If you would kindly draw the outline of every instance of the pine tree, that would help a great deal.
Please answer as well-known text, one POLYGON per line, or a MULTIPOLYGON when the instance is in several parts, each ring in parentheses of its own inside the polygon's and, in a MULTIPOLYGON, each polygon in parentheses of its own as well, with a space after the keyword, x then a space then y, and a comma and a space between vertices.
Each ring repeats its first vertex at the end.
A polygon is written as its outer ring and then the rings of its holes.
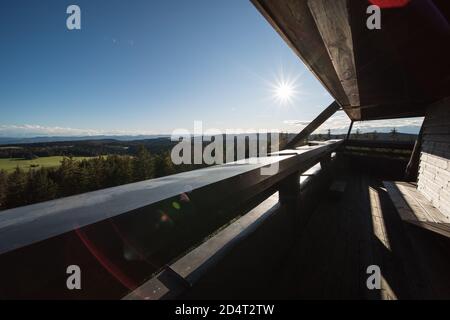
POLYGON ((2 209, 5 205, 6 198, 7 184, 8 175, 6 171, 4 170, 0 170, 0 209, 2 209))
POLYGON ((390 133, 392 138, 394 141, 397 140, 398 133, 396 128, 394 127, 391 131, 390 133))
POLYGON ((50 200, 56 198, 57 194, 57 186, 54 181, 49 178, 48 171, 47 169, 41 169, 37 170, 31 170, 28 172, 27 183, 27 187, 28 203, 35 203, 50 200))
POLYGON ((106 158, 105 162, 105 166, 106 186, 115 186, 125 184, 133 181, 133 170, 131 162, 129 157, 115 155, 111 155, 106 158))
POLYGON ((136 156, 133 159, 132 164, 133 176, 135 181, 140 181, 152 178, 154 175, 154 169, 153 164, 152 157, 148 150, 144 146, 140 146, 136 156))
POLYGON ((93 159, 81 161, 80 165, 83 169, 82 171, 85 178, 84 180, 85 182, 84 188, 86 192, 100 189, 105 187, 106 182, 107 178, 105 161, 104 157, 99 156, 99 157, 93 159))
POLYGON ((154 157, 154 162, 153 160, 154 168, 154 174, 155 178, 161 177, 175 173, 175 169, 169 153, 163 153, 154 157))
POLYGON ((28 203, 27 198, 27 177, 25 173, 18 167, 16 167, 15 171, 10 174, 7 181, 6 199, 5 203, 7 208, 10 208, 24 205, 28 203))
POLYGON ((81 168, 77 162, 73 158, 69 157, 65 157, 61 162, 61 164, 58 170, 59 176, 58 184, 59 186, 59 192, 61 196, 67 196, 80 193, 83 191, 83 187, 84 183, 82 178, 84 174, 81 174, 81 168))

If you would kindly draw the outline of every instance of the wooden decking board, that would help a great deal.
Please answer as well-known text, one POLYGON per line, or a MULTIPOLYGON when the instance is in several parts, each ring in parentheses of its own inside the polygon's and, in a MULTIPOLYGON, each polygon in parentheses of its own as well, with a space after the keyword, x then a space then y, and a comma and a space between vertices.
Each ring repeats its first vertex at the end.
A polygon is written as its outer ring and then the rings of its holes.
POLYGON ((330 191, 343 193, 345 190, 346 186, 346 182, 344 181, 334 181, 330 187, 330 191))
POLYGON ((440 222, 445 222, 445 217, 431 204, 429 200, 424 197, 420 192, 418 192, 415 185, 410 184, 403 182, 399 182, 398 187, 400 191, 406 194, 408 201, 411 202, 415 201, 419 207, 424 211, 426 219, 429 221, 440 222))
POLYGON ((334 299, 359 298, 360 294, 359 281, 362 271, 359 262, 362 251, 359 247, 363 234, 356 226, 361 222, 358 218, 360 208, 359 204, 349 210, 345 203, 358 192, 359 187, 357 183, 352 183, 349 192, 344 195, 344 199, 337 203, 333 201, 324 204, 313 215, 307 228, 301 237, 295 251, 293 252, 289 266, 284 272, 284 283, 294 280, 295 285, 291 289, 289 298, 321 298, 325 297, 334 299), (352 228, 356 232, 347 232, 352 228))
MULTIPOLYGON (((203 290, 217 291, 221 297, 232 299, 238 297, 253 299, 257 297, 272 299, 450 299, 450 252, 448 248, 449 240, 403 222, 381 181, 367 174, 341 170, 332 178, 345 181, 347 185, 346 190, 339 200, 331 196, 324 195, 314 213, 308 213, 309 219, 305 226, 299 229, 297 238, 290 252, 283 253, 283 257, 272 271, 265 273, 258 273, 258 269, 272 253, 268 251, 264 258, 243 265, 237 264, 231 269, 223 269, 222 272, 233 274, 243 273, 252 276, 240 278, 239 286, 250 288, 245 293, 228 291, 223 295, 224 290, 214 287, 216 276, 203 284, 203 290), (379 266, 383 277, 381 290, 368 290, 366 284, 368 276, 365 272, 370 264, 379 266)), ((446 224, 439 225, 429 222, 432 227, 448 230, 450 225, 446 224)), ((278 237, 280 230, 274 229, 272 237, 278 237)), ((297 214, 301 215, 305 213, 300 210, 297 214)))
POLYGON ((348 279, 348 289, 344 285, 342 290, 347 290, 349 298, 358 298, 361 291, 361 281, 365 276, 365 270, 361 270, 360 266, 361 256, 362 253, 359 246, 357 245, 362 237, 360 226, 361 220, 358 211, 352 210, 349 215, 344 208, 343 214, 346 218, 342 231, 346 236, 346 250, 344 258, 345 263, 344 272, 342 278, 344 279, 348 279), (355 232, 348 232, 348 230, 355 230, 355 232))
MULTIPOLYGON (((362 233, 361 241, 359 248, 362 254, 361 258, 360 275, 359 279, 363 279, 368 276, 366 275, 367 266, 376 264, 376 261, 378 261, 378 256, 373 245, 372 244, 373 240, 373 236, 371 232, 366 232, 373 228, 371 219, 364 219, 364 216, 370 216, 369 208, 364 204, 369 203, 369 193, 363 191, 367 189, 368 182, 366 177, 362 177, 359 184, 361 189, 362 190, 358 200, 354 200, 359 202, 362 209, 363 210, 360 215, 361 223, 360 229, 362 233)), ((376 299, 380 299, 379 291, 371 291, 364 287, 360 286, 361 297, 372 300, 376 299)))
MULTIPOLYGON (((397 188, 396 188, 394 183, 388 181, 384 181, 383 183, 388 192, 398 211, 400 215, 403 220, 407 220, 424 219, 424 217, 418 217, 414 215, 410 209, 410 207, 406 201, 397 188)), ((414 202, 412 202, 412 205, 414 205, 414 202)))
MULTIPOLYGON (((335 237, 331 240, 335 243, 331 246, 328 268, 326 270, 326 275, 322 277, 322 284, 330 284, 328 285, 322 285, 321 289, 324 296, 328 296, 334 298, 345 298, 340 294, 350 286, 351 286, 351 282, 346 280, 345 273, 345 268, 342 267, 347 262, 348 246, 348 234, 345 233, 345 226, 348 222, 348 217, 351 215, 342 215, 343 209, 342 202, 338 202, 335 208, 328 211, 328 215, 333 215, 333 224, 336 232, 335 237), (340 264, 340 268, 335 266, 340 264), (337 278, 333 280, 334 276, 337 278), (329 271, 333 269, 333 272, 329 271), (337 282, 336 279, 340 279, 337 282)), ((319 249, 327 252, 327 250, 322 250, 323 247, 319 249)))
MULTIPOLYGON (((314 212, 306 227, 302 232, 283 268, 277 275, 277 281, 272 291, 279 292, 279 298, 302 299, 406 299, 450 297, 450 282, 446 282, 445 266, 450 267, 450 261, 447 256, 442 256, 434 249, 436 239, 410 232, 392 204, 382 182, 369 176, 343 173, 339 178, 347 183, 347 188, 342 198, 338 202, 333 199, 325 199, 314 212), (383 276, 382 289, 370 291, 366 286, 367 275, 366 270, 369 265, 379 265, 383 276)), ((445 224, 442 228, 450 228, 445 224)))
POLYGON ((378 192, 371 187, 369 187, 370 203, 372 211, 372 215, 373 229, 375 236, 377 236, 381 242, 385 245, 387 249, 390 249, 389 241, 385 227, 385 222, 381 210, 381 205, 379 197, 378 192))

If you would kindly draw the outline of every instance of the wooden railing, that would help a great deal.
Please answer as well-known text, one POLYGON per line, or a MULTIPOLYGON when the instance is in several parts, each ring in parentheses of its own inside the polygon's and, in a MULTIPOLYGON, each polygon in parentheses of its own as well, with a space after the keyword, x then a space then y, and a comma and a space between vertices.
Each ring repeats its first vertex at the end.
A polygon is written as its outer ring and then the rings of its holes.
POLYGON ((245 160, 117 187, 4 211, 0 213, 0 298, 121 298, 143 283, 164 266, 199 245, 207 238, 266 199, 279 189, 280 201, 289 202, 298 190, 299 174, 321 161, 326 161, 342 142, 337 140, 318 145, 301 147, 295 150, 287 150, 251 161, 245 160), (66 272, 69 265, 78 265, 82 273, 82 290, 69 290, 65 283, 69 276, 66 272), (262 170, 275 165, 279 168, 270 174, 261 174, 262 170))
POLYGON ((372 140, 346 140, 345 143, 344 152, 349 153, 356 155, 378 157, 382 157, 392 159, 396 158, 405 160, 409 160, 414 146, 415 141, 394 141, 372 140))

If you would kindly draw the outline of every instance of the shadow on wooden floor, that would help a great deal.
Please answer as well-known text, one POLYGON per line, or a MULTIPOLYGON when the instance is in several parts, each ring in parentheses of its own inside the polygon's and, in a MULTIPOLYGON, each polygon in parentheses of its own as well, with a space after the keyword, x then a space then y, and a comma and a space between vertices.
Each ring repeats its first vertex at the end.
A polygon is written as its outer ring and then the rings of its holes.
POLYGON ((328 197, 320 204, 305 226, 298 231, 298 237, 289 258, 285 260, 270 284, 272 293, 276 293, 277 298, 292 299, 450 299, 450 268, 449 242, 445 239, 404 223, 400 218, 383 187, 381 179, 372 177, 367 173, 345 171, 334 178, 347 182, 346 190, 340 199, 328 197), (380 267, 382 278, 381 290, 368 290, 366 283, 368 276, 366 268, 372 264, 380 267))

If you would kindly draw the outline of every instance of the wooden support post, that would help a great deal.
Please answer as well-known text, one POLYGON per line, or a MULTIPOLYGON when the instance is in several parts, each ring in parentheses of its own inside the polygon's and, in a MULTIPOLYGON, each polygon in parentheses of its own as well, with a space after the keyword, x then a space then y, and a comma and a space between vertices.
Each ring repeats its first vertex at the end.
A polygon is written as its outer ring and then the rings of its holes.
POLYGON ((279 190, 279 200, 282 205, 286 206, 286 210, 287 210, 292 222, 294 234, 297 229, 299 222, 299 218, 298 207, 297 203, 299 198, 300 192, 300 172, 296 172, 286 178, 282 181, 279 190))
POLYGON ((320 160, 321 167, 323 170, 327 170, 330 166, 331 162, 331 153, 329 153, 320 160))
POLYGON ((296 136, 287 144, 286 149, 292 149, 296 147, 301 141, 305 139, 327 120, 337 111, 341 108, 336 101, 329 106, 321 113, 311 122, 296 136))
POLYGON ((409 162, 406 168, 405 174, 405 178, 410 181, 416 181, 417 179, 420 160, 421 148, 423 132, 423 127, 424 129, 423 123, 420 130, 420 131, 416 140, 415 143, 409 162))
POLYGON ((350 125, 346 138, 346 140, 349 140, 351 135, 351 132, 353 127, 354 121, 352 120, 350 124, 350 125))

